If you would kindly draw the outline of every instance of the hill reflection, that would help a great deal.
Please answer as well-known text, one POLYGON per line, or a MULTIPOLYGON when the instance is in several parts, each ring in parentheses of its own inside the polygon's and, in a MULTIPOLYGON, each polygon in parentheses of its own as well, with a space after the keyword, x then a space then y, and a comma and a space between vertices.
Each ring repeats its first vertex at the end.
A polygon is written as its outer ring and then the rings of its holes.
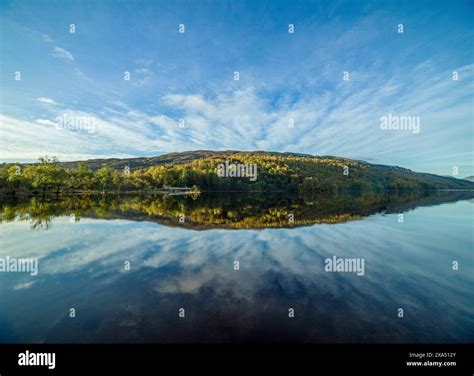
POLYGON ((155 222, 168 226, 176 226, 199 230, 218 228, 235 229, 289 228, 324 223, 341 223, 362 218, 380 212, 392 213, 408 211, 420 206, 428 206, 474 198, 474 192, 436 192, 401 194, 379 193, 294 196, 279 194, 243 194, 231 193, 215 195, 183 196, 157 195, 109 195, 39 196, 27 198, 12 198, 0 200, 0 221, 29 221, 33 229, 48 229, 54 217, 70 216, 71 221, 79 221, 83 218, 118 219, 155 222))

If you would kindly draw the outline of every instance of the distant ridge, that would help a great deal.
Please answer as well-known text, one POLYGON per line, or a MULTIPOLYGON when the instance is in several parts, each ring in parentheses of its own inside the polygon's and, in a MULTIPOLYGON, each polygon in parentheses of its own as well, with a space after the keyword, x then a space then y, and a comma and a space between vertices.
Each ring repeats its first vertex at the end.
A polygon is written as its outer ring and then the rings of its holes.
POLYGON ((241 151, 227 150, 221 151, 199 150, 194 151, 176 152, 169 153, 154 157, 145 157, 125 158, 91 159, 83 161, 77 161, 65 162, 59 163, 66 168, 76 168, 81 162, 94 171, 101 167, 107 166, 116 169, 122 169, 126 166, 133 168, 140 168, 163 165, 164 164, 183 164, 195 160, 211 157, 225 157, 237 154, 284 156, 290 156, 314 158, 320 158, 310 154, 286 152, 248 151, 241 151))

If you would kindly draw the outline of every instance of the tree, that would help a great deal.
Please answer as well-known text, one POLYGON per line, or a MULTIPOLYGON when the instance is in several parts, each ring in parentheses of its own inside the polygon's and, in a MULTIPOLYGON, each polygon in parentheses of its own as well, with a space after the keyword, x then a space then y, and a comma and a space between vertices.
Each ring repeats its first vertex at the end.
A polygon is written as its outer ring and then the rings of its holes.
POLYGON ((57 158, 55 157, 48 158, 47 156, 39 158, 40 164, 25 166, 23 174, 24 179, 28 181, 33 189, 40 190, 44 192, 54 189, 58 192, 64 184, 64 183, 67 178, 63 170, 59 169, 57 165, 57 158))
POLYGON ((92 188, 93 178, 94 175, 90 169, 82 161, 79 165, 77 169, 70 172, 73 177, 72 189, 88 190, 92 188))
POLYGON ((13 165, 9 167, 7 171, 7 175, 6 179, 9 186, 12 190, 25 189, 24 183, 26 182, 22 174, 21 167, 19 166, 13 165))
POLYGON ((99 186, 103 193, 109 188, 110 188, 113 182, 113 178, 112 171, 109 167, 105 166, 96 171, 94 175, 94 178, 96 182, 99 186))

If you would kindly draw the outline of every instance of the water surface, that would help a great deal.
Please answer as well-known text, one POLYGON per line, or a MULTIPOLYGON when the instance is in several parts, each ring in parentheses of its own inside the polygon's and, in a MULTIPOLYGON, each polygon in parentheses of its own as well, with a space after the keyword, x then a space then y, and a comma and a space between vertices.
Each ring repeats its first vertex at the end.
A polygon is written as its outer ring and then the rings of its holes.
POLYGON ((301 198, 223 195, 212 197, 56 197, 4 201, 1 205, 0 256, 39 258, 39 273, 35 277, 25 273, 0 273, 0 342, 55 342, 78 343, 107 342, 202 343, 329 343, 472 342, 474 338, 474 315, 473 202, 469 192, 418 197, 365 195, 301 198), (365 274, 325 272, 324 261, 332 256, 365 259, 365 274), (69 317, 69 308, 76 308, 76 318, 69 317), (185 308, 185 318, 178 317, 179 308, 185 308), (404 318, 397 317, 399 307, 404 309, 404 318), (290 308, 294 308, 295 318, 287 317, 290 308), (453 261, 459 262, 459 270, 453 270, 453 261), (239 261, 240 270, 234 270, 234 261, 239 261), (184 224, 178 220, 185 213, 184 224), (123 268, 130 261, 130 271, 123 268))

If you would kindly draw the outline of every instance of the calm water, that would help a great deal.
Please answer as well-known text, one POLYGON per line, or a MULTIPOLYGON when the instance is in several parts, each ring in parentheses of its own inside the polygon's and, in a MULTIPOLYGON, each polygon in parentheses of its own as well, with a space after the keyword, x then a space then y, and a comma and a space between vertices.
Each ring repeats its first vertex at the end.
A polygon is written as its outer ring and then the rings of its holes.
POLYGON ((282 343, 373 342, 472 342, 474 338, 474 310, 473 201, 463 195, 424 197, 332 197, 307 199, 263 198, 158 198, 142 197, 102 199, 98 198, 41 199, 2 204, 2 221, 0 225, 0 256, 39 258, 39 272, 36 277, 25 273, 0 273, 0 342, 87 342, 222 343, 260 342, 282 343), (325 272, 325 259, 334 257, 365 259, 365 274, 325 272), (69 308, 76 308, 76 318, 69 318, 69 308), (288 318, 289 307, 295 309, 295 318, 288 318), (459 271, 452 270, 453 261, 459 261, 459 271), (178 317, 179 308, 185 308, 185 318, 178 317), (404 318, 397 317, 398 308, 404 308, 404 318), (179 223, 179 213, 185 213, 185 223, 179 223), (288 222, 288 214, 294 213, 294 223, 288 222), (241 270, 234 270, 234 261, 239 261, 241 270), (123 269, 126 261, 130 261, 130 271, 123 269), (399 213, 403 213, 403 223, 398 223, 399 213))

